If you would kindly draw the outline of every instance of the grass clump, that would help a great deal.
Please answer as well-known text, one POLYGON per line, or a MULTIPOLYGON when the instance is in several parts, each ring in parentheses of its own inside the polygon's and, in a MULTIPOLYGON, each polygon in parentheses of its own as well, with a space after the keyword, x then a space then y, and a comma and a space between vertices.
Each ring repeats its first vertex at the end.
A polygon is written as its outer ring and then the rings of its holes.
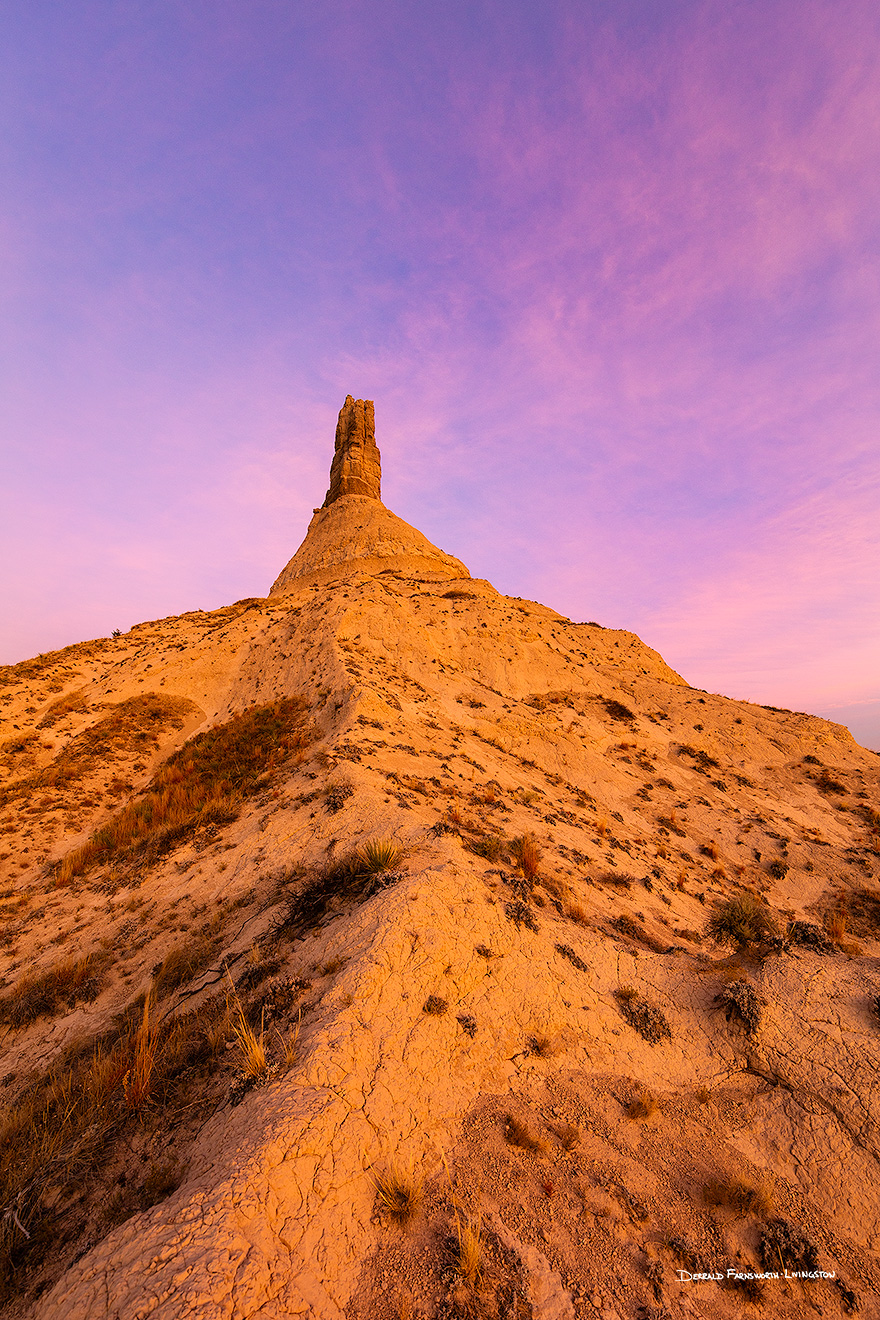
POLYGON ((153 989, 157 997, 162 998, 172 993, 185 983, 192 980, 203 972, 208 966, 215 951, 216 943, 209 935, 201 935, 187 943, 177 946, 170 951, 154 971, 153 989))
POLYGON ((510 841, 510 851, 515 863, 527 881, 534 882, 538 876, 542 852, 534 836, 528 833, 510 841))
POLYGON ((400 880, 401 876, 396 869, 405 857, 404 849, 392 839, 374 839, 311 872, 299 892, 288 901, 286 910, 274 927, 274 936, 295 939, 318 927, 346 906, 363 902, 381 890, 400 880))
POLYGON ((54 1016, 63 1008, 73 1008, 77 1002, 93 1002, 104 984, 108 954, 91 953, 78 958, 72 957, 58 963, 47 971, 39 974, 25 974, 10 992, 0 998, 0 1021, 17 1028, 28 1026, 42 1016, 54 1016))
POLYGON ((457 1243, 453 1258, 453 1270, 466 1283, 473 1287, 478 1284, 483 1271, 484 1245, 480 1217, 469 1217, 464 1224, 457 1223, 457 1243))
POLYGON ((724 1011, 728 1023, 735 1022, 742 1027, 749 1036, 756 1034, 760 1024, 762 1009, 757 995, 751 984, 746 979, 739 979, 721 989, 714 1001, 715 1006, 724 1011))
POLYGON ((393 1166, 387 1172, 374 1178, 374 1187, 376 1194, 377 1204, 381 1214, 399 1227, 404 1227, 412 1221, 421 1206, 423 1190, 421 1181, 412 1174, 393 1166))
POLYGON ((565 944, 557 943, 555 946, 556 951, 580 971, 589 972, 589 967, 571 947, 565 944))
POLYGON ((657 1113, 659 1106, 656 1098, 649 1090, 644 1090, 633 1097, 626 1106, 625 1111, 630 1120, 644 1121, 649 1119, 657 1113))
POLYGON ((765 903, 756 895, 746 892, 729 898, 717 905, 707 924, 706 933, 718 943, 733 945, 741 951, 760 944, 774 937, 777 932, 776 923, 772 913, 765 903))
POLYGON ((765 1186, 753 1184, 737 1178, 711 1179, 704 1185, 703 1194, 706 1205, 729 1208, 741 1215, 753 1215, 766 1219, 772 1214, 773 1204, 770 1192, 765 1186))
POLYGON ((64 886, 96 864, 103 864, 136 850, 156 856, 167 850, 199 824, 234 820, 240 801, 257 790, 285 759, 303 750, 313 736, 306 725, 306 704, 301 698, 283 698, 265 705, 253 706, 224 723, 195 736, 164 762, 141 798, 131 802, 63 861, 56 882, 64 886))
POLYGON ((423 1012, 429 1015, 439 1016, 445 1014, 448 1009, 448 1002, 439 996, 433 994, 428 997, 423 1006, 423 1012))

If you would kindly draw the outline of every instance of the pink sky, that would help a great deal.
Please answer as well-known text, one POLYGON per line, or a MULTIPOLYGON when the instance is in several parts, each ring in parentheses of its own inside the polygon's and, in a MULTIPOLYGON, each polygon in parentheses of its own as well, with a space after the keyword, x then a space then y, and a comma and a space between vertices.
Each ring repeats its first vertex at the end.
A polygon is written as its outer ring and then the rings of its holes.
POLYGON ((336 413, 346 393, 375 398, 387 504, 504 591, 543 600, 571 617, 634 629, 697 687, 830 715, 880 750, 880 439, 880 9, 865 0, 593 0, 450 0, 438 7, 407 0, 330 0, 319 6, 272 0, 157 0, 149 6, 111 6, 92 0, 41 8, 13 0, 0 20, 0 231, 1 661, 8 662, 136 622, 266 592, 324 494, 336 413))

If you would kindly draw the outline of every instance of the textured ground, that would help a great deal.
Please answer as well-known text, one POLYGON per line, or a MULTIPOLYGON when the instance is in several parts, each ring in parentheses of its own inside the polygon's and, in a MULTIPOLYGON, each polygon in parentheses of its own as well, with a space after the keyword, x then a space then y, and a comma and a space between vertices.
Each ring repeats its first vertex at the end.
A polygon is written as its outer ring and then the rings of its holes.
POLYGON ((3 671, 1 746, 7 776, 0 835, 4 986, 73 952, 103 951, 109 963, 97 998, 4 1034, 0 1076, 10 1103, 77 1037, 94 1037, 143 989, 167 952, 211 921, 222 934, 210 966, 168 1002, 192 1008, 262 955, 308 986, 279 1026, 301 1025, 296 1060, 234 1104, 224 1073, 174 1131, 185 1176, 168 1197, 112 1226, 95 1207, 86 1236, 61 1247, 7 1311, 39 1317, 347 1317, 510 1315, 545 1317, 739 1316, 747 1305, 776 1316, 845 1315, 851 1289, 867 1315, 880 1289, 877 1078, 880 843, 869 811, 879 808, 878 761, 838 725, 693 690, 634 635, 571 621, 425 560, 399 543, 382 562, 319 565, 268 598, 140 625, 122 637, 85 644, 3 671), (196 731, 281 694, 306 697, 316 731, 311 746, 231 822, 190 837, 146 868, 98 868, 63 888, 56 885, 62 858, 147 784, 157 765, 196 731), (361 902, 341 901, 295 939, 272 944, 273 922, 313 869, 369 838, 394 838, 407 849, 398 880, 361 902), (761 957, 732 956, 704 935, 713 903, 746 888, 763 894, 780 917, 822 922, 848 909, 849 932, 828 954, 797 946, 761 957), (773 1217, 799 1227, 834 1280, 766 1282, 762 1299, 714 1282, 680 1282, 678 1273, 757 1268, 762 1234, 773 1217), (377 1206, 375 1178, 392 1170, 424 1179, 423 1201, 404 1229, 377 1206), (751 1038, 713 1006, 720 988, 745 977, 764 1005, 760 1030, 751 1038), (474 1288, 449 1269, 462 1224, 481 1225, 484 1275, 474 1288), (706 1203, 706 1184, 741 1180, 773 1201, 760 1211, 706 1203), (672 1034, 651 1044, 626 1019, 627 1001, 659 1009, 672 1034), (532 889, 504 841, 531 834, 542 851, 532 889), (630 1115, 632 1100, 649 1093, 648 1115, 630 1115), (352 789, 337 803, 327 787, 352 789))

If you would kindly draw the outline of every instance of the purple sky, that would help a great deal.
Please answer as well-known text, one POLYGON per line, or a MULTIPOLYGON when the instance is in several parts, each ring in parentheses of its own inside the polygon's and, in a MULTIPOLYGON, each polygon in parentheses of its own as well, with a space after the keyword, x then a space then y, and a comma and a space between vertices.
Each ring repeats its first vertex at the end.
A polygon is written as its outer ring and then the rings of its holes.
POLYGON ((326 488, 336 414, 346 393, 375 398, 385 503, 504 592, 542 600, 570 616, 633 629, 697 686, 752 700, 828 714, 880 749, 880 7, 872 0, 325 0, 8 0, 0 20, 0 440, 1 661, 9 662, 143 620, 264 593, 297 546, 326 488))

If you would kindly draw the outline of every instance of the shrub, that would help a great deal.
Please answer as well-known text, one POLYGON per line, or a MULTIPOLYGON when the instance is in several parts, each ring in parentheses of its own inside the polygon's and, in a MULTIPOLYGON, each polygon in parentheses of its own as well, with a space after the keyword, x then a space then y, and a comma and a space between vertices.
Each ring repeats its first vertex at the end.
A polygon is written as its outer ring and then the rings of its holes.
POLYGON ((771 861, 768 866, 768 873, 774 878, 780 880, 784 879, 790 869, 788 863, 778 858, 771 861))
POLYGON ((558 943, 555 946, 557 952, 568 960, 574 966, 579 970, 585 972, 589 972, 589 967, 570 946, 558 943))
POLYGON ((663 1040, 672 1038, 672 1032, 667 1019, 661 1010, 641 1000, 635 991, 627 993, 628 987, 618 991, 617 995, 623 1017, 648 1043, 656 1044, 663 1040))
POLYGON ((757 896, 750 893, 744 893, 729 898, 720 903, 712 914, 707 925, 707 934, 718 943, 731 944, 742 950, 770 939, 776 934, 776 925, 772 914, 768 908, 757 896))
POLYGON ((446 1000, 436 995, 431 994, 425 1002, 423 1006, 423 1010, 426 1014, 439 1016, 445 1014, 448 1009, 448 1004, 446 1000))
POLYGON ((833 952, 834 945, 828 934, 815 924, 805 921, 797 920, 790 922, 785 936, 786 942, 809 948, 819 953, 826 954, 833 952))
POLYGON ((776 1218, 771 1220, 764 1226, 759 1243, 759 1253, 762 1266, 766 1270, 778 1270, 782 1268, 811 1272, 818 1269, 818 1248, 794 1226, 783 1218, 776 1218))
POLYGON ((634 720, 635 716, 634 712, 621 702, 613 699, 603 699, 603 704, 607 713, 612 719, 620 721, 627 722, 634 720))
POLYGON ((467 844, 468 850, 488 861, 497 862, 504 856, 504 841, 496 836, 487 835, 471 841, 467 844))
POLYGON ((527 903, 521 900, 516 900, 505 904, 505 914, 508 920, 512 921, 517 927, 524 925, 533 932, 537 932, 538 926, 534 915, 527 903))
POLYGON ((746 1031, 747 1035, 752 1036, 757 1032, 761 1017, 761 1005, 755 990, 747 980, 740 979, 722 988, 714 1000, 715 1006, 724 1010, 728 1023, 735 1021, 746 1031))
POLYGON ((353 786, 345 782, 336 782, 328 785, 325 791, 325 799, 328 809, 334 813, 339 811, 354 792, 353 786))

